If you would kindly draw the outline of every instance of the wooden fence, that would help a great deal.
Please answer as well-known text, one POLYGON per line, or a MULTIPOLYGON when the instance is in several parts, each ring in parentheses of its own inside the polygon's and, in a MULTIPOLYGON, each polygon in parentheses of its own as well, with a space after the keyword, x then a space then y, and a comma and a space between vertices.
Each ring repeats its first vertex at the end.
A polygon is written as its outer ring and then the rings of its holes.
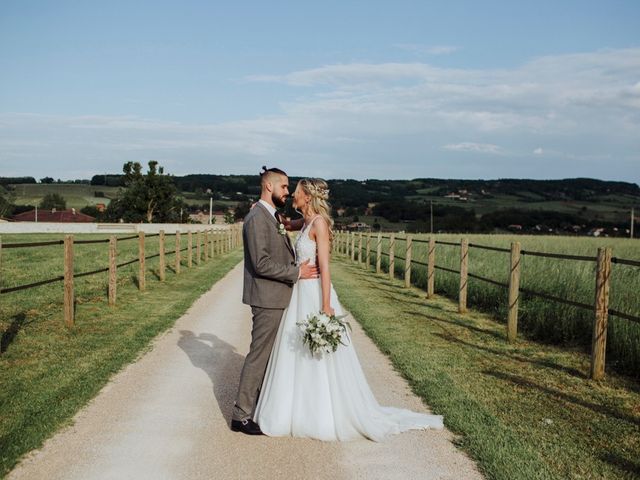
POLYGON ((389 235, 349 232, 338 232, 333 245, 333 251, 369 268, 371 264, 372 241, 376 242, 375 249, 376 253, 375 270, 378 275, 382 273, 381 256, 388 256, 388 275, 393 280, 395 273, 395 260, 399 259, 405 261, 404 276, 405 288, 410 286, 413 265, 418 265, 427 269, 427 298, 433 297, 435 290, 435 271, 440 270, 459 275, 458 311, 464 314, 467 310, 468 279, 473 278, 508 290, 506 337, 510 343, 517 339, 519 295, 522 293, 584 309, 592 310, 594 314, 591 353, 590 377, 597 380, 604 377, 608 315, 640 323, 640 317, 609 308, 609 298, 612 263, 640 267, 640 261, 630 260, 613 257, 611 248, 599 248, 596 257, 548 253, 522 250, 519 242, 511 242, 511 249, 473 244, 464 238, 458 243, 437 240, 432 236, 427 240, 415 239, 411 234, 398 239, 394 233, 389 235), (521 257, 526 255, 566 260, 596 262, 595 285, 595 297, 593 305, 577 302, 552 295, 520 287, 521 271, 521 257), (482 249, 509 254, 509 282, 504 283, 475 274, 469 273, 469 248, 482 249), (435 263, 437 245, 446 245, 460 248, 460 262, 459 271, 441 266, 435 263), (415 243, 428 243, 428 258, 427 263, 412 260, 412 250, 415 243), (400 257, 394 252, 398 241, 406 242, 406 257, 400 257), (389 241, 389 252, 383 252, 382 246, 383 238, 389 241))
POLYGON ((186 246, 182 247, 182 232, 167 234, 161 230, 159 234, 145 235, 144 231, 135 235, 118 238, 114 235, 107 239, 87 240, 76 240, 73 235, 66 235, 63 240, 23 243, 3 243, 0 237, 0 260, 4 249, 25 248, 35 248, 54 245, 63 245, 64 265, 63 275, 32 283, 4 288, 0 288, 0 296, 22 290, 34 288, 59 281, 63 282, 64 310, 65 324, 69 327, 74 326, 74 280, 82 277, 101 274, 108 272, 108 302, 110 306, 116 305, 117 291, 117 269, 137 262, 139 264, 138 281, 138 289, 143 292, 146 287, 146 260, 159 257, 159 278, 163 283, 166 279, 167 255, 174 255, 174 271, 177 276, 181 273, 182 255, 186 251, 186 266, 191 269, 194 261, 198 265, 215 256, 225 253, 240 245, 242 237, 241 229, 236 225, 224 230, 206 230, 186 233, 186 246), (96 270, 79 273, 74 272, 74 250, 77 246, 87 244, 107 244, 110 265, 96 270), (118 264, 118 243, 138 239, 138 257, 118 264), (159 252, 152 255, 145 255, 146 240, 152 237, 159 237, 159 252), (167 251, 166 239, 171 236, 175 237, 173 250, 167 251), (194 240, 195 236, 195 260, 193 255, 194 240))

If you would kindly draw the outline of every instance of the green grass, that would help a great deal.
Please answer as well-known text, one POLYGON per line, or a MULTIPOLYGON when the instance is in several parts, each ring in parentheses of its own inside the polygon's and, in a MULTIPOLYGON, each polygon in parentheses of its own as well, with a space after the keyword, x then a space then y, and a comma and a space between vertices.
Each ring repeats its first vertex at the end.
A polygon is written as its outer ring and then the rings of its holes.
MULTIPOLYGON (((158 280, 158 258, 147 261, 146 290, 141 293, 136 288, 138 263, 119 269, 117 306, 109 307, 106 300, 107 273, 76 279, 76 323, 72 329, 65 328, 62 310, 62 285, 58 283, 0 296, 0 326, 2 333, 2 350, 0 363, 0 476, 6 475, 22 455, 39 446, 59 428, 69 423, 74 414, 99 392, 111 376, 144 352, 153 338, 171 326, 201 294, 205 292, 241 260, 241 250, 235 250, 190 269, 186 268, 185 251, 181 275, 177 276, 172 269, 174 255, 167 256, 167 280, 163 283, 158 280)), ((2 282, 5 287, 60 275, 62 271, 61 246, 24 249, 7 249, 2 252, 2 282)), ((75 271, 80 272, 106 266, 106 245, 75 245, 77 258, 75 271)), ((135 258, 137 240, 119 242, 119 262, 135 258)), ((54 235, 4 235, 3 243, 52 239, 54 235)), ((158 249, 157 237, 148 239, 147 254, 152 254, 158 249)), ((167 250, 173 249, 172 240, 168 240, 167 250)))
POLYGON ((45 195, 56 193, 64 197, 67 204, 67 208, 73 208, 80 209, 88 205, 95 205, 99 203, 109 204, 111 199, 115 196, 119 189, 118 187, 100 186, 95 186, 83 184, 18 184, 12 186, 15 197, 14 203, 18 205, 38 205, 45 195), (96 197, 94 192, 103 192, 106 197, 96 197))
POLYGON ((632 196, 615 194, 599 196, 593 199, 584 201, 576 200, 563 201, 559 200, 546 200, 541 196, 536 195, 528 191, 522 191, 519 195, 497 194, 491 197, 473 196, 466 202, 435 195, 419 190, 419 195, 413 195, 406 198, 416 201, 427 203, 433 200, 434 210, 441 206, 456 206, 470 209, 473 208, 477 214, 484 214, 502 209, 513 208, 525 210, 545 210, 573 214, 580 214, 586 218, 592 220, 619 222, 626 222, 629 218, 630 208, 637 204, 638 199, 632 196), (587 207, 583 212, 582 207, 587 207))
MULTIPOLYGON (((521 335, 550 343, 581 347, 585 350, 590 349, 594 315, 592 311, 553 302, 537 297, 522 295, 520 304, 518 326, 521 335)), ((594 305, 595 289, 595 262, 552 259, 524 255, 521 266, 521 287, 590 305, 594 305)), ((639 240, 604 238, 495 235, 464 235, 471 243, 506 248, 515 240, 520 242, 523 250, 591 256, 596 257, 598 247, 610 246, 615 257, 640 260, 640 244, 639 240)), ((607 367, 640 378, 640 324, 611 315, 609 322, 607 345, 607 367)), ((610 308, 636 316, 640 316, 640 268, 613 263, 610 296, 610 308)), ((468 287, 468 306, 489 313, 500 322, 505 322, 507 314, 507 290, 470 277, 468 287)), ((504 283, 508 283, 510 254, 470 248, 469 255, 469 272, 504 283)), ((436 292, 453 299, 458 299, 459 275, 436 270, 436 292)), ((436 245, 436 265, 459 271, 460 247, 436 245)), ((415 264, 412 269, 412 283, 426 290, 426 268, 415 264)), ((412 259, 427 263, 427 244, 414 243, 412 259)), ((438 234, 436 240, 459 243, 461 235, 438 234)), ((395 273, 398 278, 404 278, 404 261, 397 259, 395 263, 395 273)), ((406 242, 396 240, 396 256, 405 257, 406 242)), ((375 265, 375 236, 372 240, 372 264, 375 265)), ((382 255, 383 270, 388 271, 388 257, 382 255)), ((383 240, 383 252, 389 252, 388 240, 383 240)), ((417 235, 416 239, 427 239, 428 235, 417 235)))
POLYGON ((601 383, 586 379, 589 358, 582 352, 521 340, 515 345, 505 342, 504 327, 485 314, 475 312, 459 315, 455 303, 442 297, 426 300, 424 292, 415 288, 404 289, 399 282, 338 260, 332 263, 332 278, 342 304, 353 313, 367 333, 390 358, 397 370, 408 380, 414 391, 438 414, 443 414, 448 428, 461 435, 459 445, 478 461, 481 470, 489 478, 502 480, 636 478, 640 473, 640 386, 631 380, 611 374, 601 383))

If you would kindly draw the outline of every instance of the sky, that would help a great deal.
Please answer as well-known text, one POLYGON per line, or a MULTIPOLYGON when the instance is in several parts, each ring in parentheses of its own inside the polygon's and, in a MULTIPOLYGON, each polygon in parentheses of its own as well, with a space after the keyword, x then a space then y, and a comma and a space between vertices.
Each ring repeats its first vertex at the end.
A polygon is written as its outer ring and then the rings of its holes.
POLYGON ((157 160, 170 173, 257 174, 263 165, 279 167, 294 176, 367 179, 444 178, 484 179, 507 178, 550 179, 584 177, 640 183, 640 4, 637 0, 439 1, 237 1, 0 0, 0 176, 26 176, 77 179, 104 173, 120 173, 124 162, 157 160))

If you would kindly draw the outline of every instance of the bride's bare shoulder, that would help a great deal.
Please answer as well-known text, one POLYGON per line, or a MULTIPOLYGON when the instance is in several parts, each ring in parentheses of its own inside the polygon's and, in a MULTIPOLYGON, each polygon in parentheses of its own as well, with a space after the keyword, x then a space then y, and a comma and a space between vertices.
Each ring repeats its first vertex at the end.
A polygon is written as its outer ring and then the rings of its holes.
POLYGON ((328 234, 329 230, 329 226, 327 221, 323 216, 319 216, 314 219, 311 227, 310 234, 315 236, 319 235, 321 237, 328 234))

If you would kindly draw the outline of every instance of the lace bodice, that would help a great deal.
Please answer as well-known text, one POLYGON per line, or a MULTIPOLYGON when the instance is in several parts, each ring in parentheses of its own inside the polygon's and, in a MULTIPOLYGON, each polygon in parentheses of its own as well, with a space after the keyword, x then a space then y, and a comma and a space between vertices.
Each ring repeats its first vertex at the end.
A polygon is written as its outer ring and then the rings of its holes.
POLYGON ((298 265, 310 258, 310 264, 316 264, 317 247, 316 242, 309 237, 309 232, 313 223, 319 217, 315 217, 309 224, 304 226, 300 232, 295 242, 296 260, 298 265))

